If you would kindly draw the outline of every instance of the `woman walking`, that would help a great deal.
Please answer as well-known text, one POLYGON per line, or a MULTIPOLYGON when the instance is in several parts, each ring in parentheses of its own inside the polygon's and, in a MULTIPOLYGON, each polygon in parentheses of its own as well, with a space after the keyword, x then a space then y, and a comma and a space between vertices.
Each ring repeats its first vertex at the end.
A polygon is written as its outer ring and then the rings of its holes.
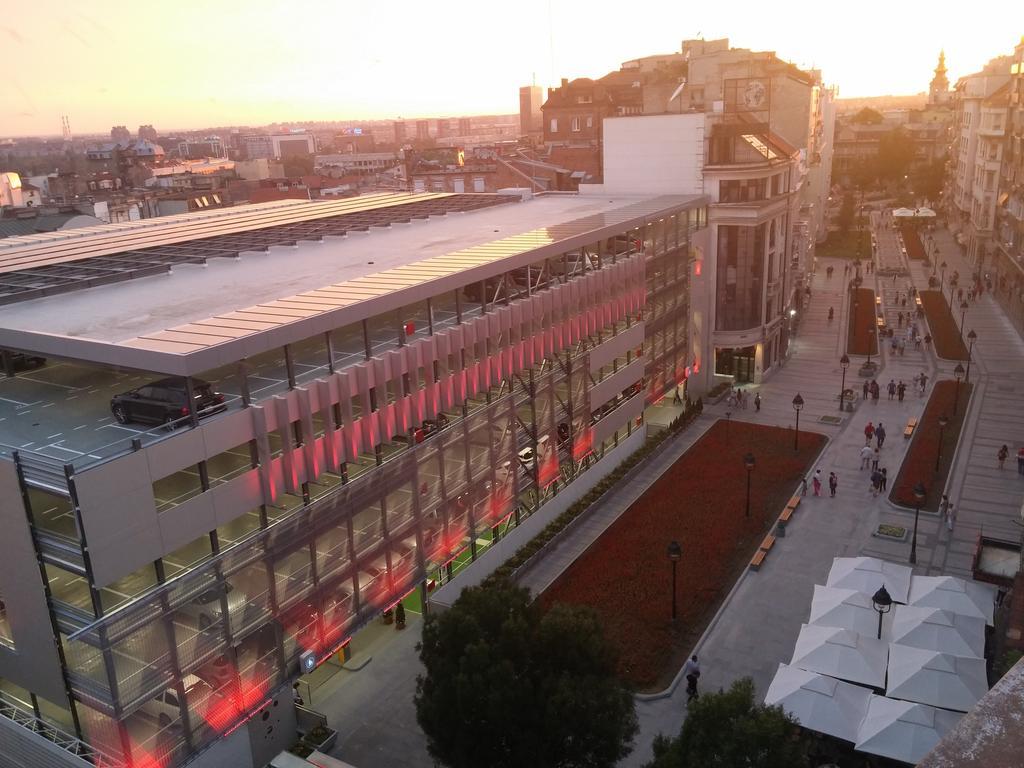
POLYGON ((830 497, 834 498, 836 495, 838 480, 837 476, 835 472, 830 472, 828 480, 829 482, 830 497))
POLYGON ((821 477, 821 470, 817 469, 812 479, 813 491, 813 496, 821 496, 821 490, 822 486, 821 477))
POLYGON ((1009 454, 1008 446, 1005 443, 999 450, 997 456, 999 469, 1001 470, 1004 469, 1004 464, 1009 454))

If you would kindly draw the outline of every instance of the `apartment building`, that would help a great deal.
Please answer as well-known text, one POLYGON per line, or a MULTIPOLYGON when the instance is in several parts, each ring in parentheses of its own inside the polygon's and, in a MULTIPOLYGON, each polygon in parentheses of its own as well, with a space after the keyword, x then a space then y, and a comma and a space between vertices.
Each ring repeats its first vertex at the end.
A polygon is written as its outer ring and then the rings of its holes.
POLYGON ((1007 117, 1011 56, 1002 56, 992 60, 979 72, 961 77, 956 83, 952 100, 954 113, 950 149, 951 168, 947 178, 945 201, 948 225, 970 261, 975 264, 984 259, 992 233, 1007 117))
POLYGON ((93 765, 259 767, 295 738, 290 681, 344 647, 359 628, 408 594, 449 578, 455 556, 486 557, 497 532, 539 513, 556 514, 643 441, 643 409, 699 371, 688 329, 692 254, 707 252, 707 199, 700 195, 618 197, 397 194, 329 201, 285 201, 187 214, 151 221, 0 242, 0 337, 8 377, 0 382, 0 485, 5 536, 0 567, 0 765, 93 765))
POLYGON ((1010 78, 1007 89, 1007 113, 999 195, 996 201, 996 219, 990 258, 983 262, 986 272, 990 271, 995 295, 1020 331, 1024 334, 1024 35, 1015 49, 1010 67, 1010 78))

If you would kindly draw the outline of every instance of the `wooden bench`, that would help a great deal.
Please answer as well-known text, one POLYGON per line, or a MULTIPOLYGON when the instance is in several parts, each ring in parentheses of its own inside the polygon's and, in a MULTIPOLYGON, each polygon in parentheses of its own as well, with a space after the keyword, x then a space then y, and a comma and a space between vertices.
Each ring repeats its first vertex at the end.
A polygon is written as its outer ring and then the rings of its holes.
POLYGON ((908 439, 912 436, 916 428, 918 421, 915 417, 908 420, 908 421, 904 431, 904 437, 908 439))
POLYGON ((760 549, 758 551, 752 559, 749 566, 751 570, 755 571, 759 570, 767 554, 766 550, 760 549))
POLYGON ((767 553, 771 549, 775 542, 776 538, 774 535, 768 534, 764 539, 759 549, 767 553))
POLYGON ((784 524, 789 522, 795 509, 792 507, 787 506, 782 513, 779 518, 779 522, 784 524))
POLYGON ((786 506, 794 510, 798 507, 801 501, 801 496, 795 494, 789 501, 786 506))

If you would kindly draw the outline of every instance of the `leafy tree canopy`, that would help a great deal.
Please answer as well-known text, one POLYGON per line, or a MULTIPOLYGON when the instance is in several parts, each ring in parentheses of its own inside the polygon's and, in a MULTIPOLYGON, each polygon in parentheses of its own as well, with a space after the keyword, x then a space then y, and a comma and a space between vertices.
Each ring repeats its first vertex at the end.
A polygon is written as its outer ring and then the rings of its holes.
POLYGON ((864 107, 855 114, 849 121, 854 124, 873 125, 883 123, 883 115, 879 112, 869 107, 864 107))
POLYGON ((913 138, 899 126, 882 136, 879 143, 878 164, 878 173, 882 179, 899 182, 907 175, 914 157, 915 148, 913 138))
POLYGON ((679 735, 671 740, 660 735, 654 742, 654 760, 645 768, 806 768, 809 764, 805 738, 797 735, 797 723, 779 707, 755 703, 753 681, 749 678, 742 678, 734 683, 729 691, 704 694, 689 705, 687 715, 679 735))
POLYGON ((426 673, 418 678, 415 700, 418 721, 427 736, 430 756, 451 768, 520 768, 525 765, 540 768, 610 768, 630 752, 637 725, 632 695, 614 678, 615 659, 592 610, 558 605, 544 615, 526 590, 501 582, 493 586, 468 588, 449 610, 426 621, 419 650, 426 673))
POLYGON ((843 198, 837 218, 837 225, 840 233, 845 234, 849 231, 854 219, 855 211, 855 206, 852 193, 847 192, 843 198))

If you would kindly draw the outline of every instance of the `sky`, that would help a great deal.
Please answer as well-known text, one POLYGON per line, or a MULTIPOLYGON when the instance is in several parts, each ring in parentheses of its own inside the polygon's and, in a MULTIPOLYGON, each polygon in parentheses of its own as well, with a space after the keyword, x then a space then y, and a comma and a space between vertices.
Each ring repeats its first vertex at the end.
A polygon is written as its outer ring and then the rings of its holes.
POLYGON ((971 6, 951 0, 764 1, 666 0, 517 0, 508 3, 483 0, 244 0, 178 0, 171 4, 118 0, 38 0, 8 3, 0 17, 0 54, 5 62, 0 83, 0 136, 60 134, 61 115, 68 115, 73 133, 107 132, 112 125, 152 124, 160 131, 230 125, 260 125, 276 121, 388 119, 518 112, 519 85, 556 85, 562 77, 599 77, 634 57, 679 51, 683 38, 729 38, 732 46, 771 51, 801 66, 820 68, 827 83, 838 85, 840 97, 926 92, 940 49, 945 48, 950 80, 977 70, 992 57, 1011 51, 1024 33, 1024 1, 994 0, 970 13, 971 6))

